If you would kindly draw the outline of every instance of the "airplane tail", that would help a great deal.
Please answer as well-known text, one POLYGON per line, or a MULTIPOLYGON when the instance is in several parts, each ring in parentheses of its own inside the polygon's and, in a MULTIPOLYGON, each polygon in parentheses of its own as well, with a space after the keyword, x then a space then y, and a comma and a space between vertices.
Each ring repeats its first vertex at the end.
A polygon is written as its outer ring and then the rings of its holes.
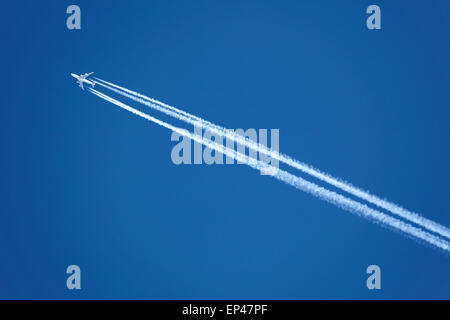
POLYGON ((95 82, 92 82, 92 86, 94 89, 95 86, 95 82))

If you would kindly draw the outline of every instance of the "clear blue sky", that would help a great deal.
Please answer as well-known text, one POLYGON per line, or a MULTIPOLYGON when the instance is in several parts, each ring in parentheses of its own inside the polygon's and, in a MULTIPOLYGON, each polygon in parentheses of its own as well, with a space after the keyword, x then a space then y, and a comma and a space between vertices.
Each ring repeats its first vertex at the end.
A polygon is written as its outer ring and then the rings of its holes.
POLYGON ((438 1, 76 1, 82 10, 82 30, 70 32, 66 27, 68 1, 12 1, 2 4, 1 37, 2 89, 0 115, 1 178, 0 241, 0 298, 43 298, 250 299, 352 298, 361 299, 400 298, 450 298, 450 256, 369 222, 243 166, 176 166, 170 160, 173 145, 169 132, 80 90, 69 74, 95 71, 97 76, 138 91, 230 128, 280 128, 280 151, 402 205, 446 226, 450 226, 450 135, 448 124, 450 117, 450 41, 449 2, 438 1), (365 27, 366 9, 369 4, 378 4, 382 11, 382 30, 370 31, 365 27), (382 290, 374 292, 365 287, 367 265, 378 264, 382 272, 382 290), (78 264, 82 271, 82 291, 66 290, 66 266, 78 264))

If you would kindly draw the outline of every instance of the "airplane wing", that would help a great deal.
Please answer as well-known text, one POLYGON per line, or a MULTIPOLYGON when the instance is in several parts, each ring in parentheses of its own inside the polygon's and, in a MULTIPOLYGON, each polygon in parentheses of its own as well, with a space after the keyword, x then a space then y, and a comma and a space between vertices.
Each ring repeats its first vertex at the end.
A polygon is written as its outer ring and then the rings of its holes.
POLYGON ((83 82, 81 81, 79 81, 79 86, 84 90, 83 82))
POLYGON ((95 72, 89 72, 91 73, 86 73, 80 77, 85 78, 86 78, 93 74, 95 72))

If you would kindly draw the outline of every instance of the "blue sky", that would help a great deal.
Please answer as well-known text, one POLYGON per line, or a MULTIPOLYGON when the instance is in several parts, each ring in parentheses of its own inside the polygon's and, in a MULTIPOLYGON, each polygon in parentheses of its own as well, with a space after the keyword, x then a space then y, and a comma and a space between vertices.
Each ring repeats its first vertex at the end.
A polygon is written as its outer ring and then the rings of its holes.
POLYGON ((449 113, 450 99, 449 39, 448 3, 424 1, 320 1, 76 1, 82 12, 82 30, 72 32, 66 28, 66 9, 72 2, 48 1, 44 4, 33 1, 9 2, 3 5, 2 40, 1 150, 0 271, 0 298, 238 299, 363 299, 450 299, 449 256, 321 201, 244 166, 174 165, 169 157, 174 144, 167 131, 78 89, 70 73, 96 72, 99 77, 153 97, 229 128, 279 128, 280 151, 450 227, 449 113), (66 290, 66 266, 77 263, 82 269, 82 291, 66 290), (370 3, 379 5, 382 12, 382 30, 367 31, 365 10, 370 3), (373 263, 381 266, 382 291, 366 290, 366 268, 373 263))

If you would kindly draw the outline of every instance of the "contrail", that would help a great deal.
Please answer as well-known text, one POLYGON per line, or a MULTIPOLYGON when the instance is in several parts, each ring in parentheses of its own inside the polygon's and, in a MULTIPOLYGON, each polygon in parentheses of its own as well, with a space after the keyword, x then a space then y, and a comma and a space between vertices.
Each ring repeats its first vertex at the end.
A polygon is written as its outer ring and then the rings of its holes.
MULTIPOLYGON (((417 240, 423 241, 437 248, 450 252, 450 242, 423 230, 371 208, 363 204, 317 185, 313 183, 291 174, 283 170, 277 170, 277 173, 272 176, 277 179, 296 188, 335 205, 350 212, 361 216, 387 227, 403 233, 417 240)), ((91 93, 132 113, 166 128, 217 151, 226 155, 234 159, 245 163, 257 170, 269 170, 271 166, 251 157, 244 155, 224 146, 208 140, 204 140, 202 136, 195 135, 185 130, 160 120, 127 105, 92 88, 87 88, 91 93)))
POLYGON ((158 101, 141 94, 101 79, 96 78, 98 84, 110 90, 140 103, 190 124, 201 126, 215 133, 219 134, 266 155, 312 176, 344 191, 403 218, 420 226, 428 230, 450 239, 450 229, 442 225, 428 219, 388 201, 371 194, 356 187, 347 182, 320 171, 311 166, 298 161, 284 154, 271 150, 264 146, 238 134, 232 130, 227 129, 214 124, 208 121, 171 106, 158 101))

